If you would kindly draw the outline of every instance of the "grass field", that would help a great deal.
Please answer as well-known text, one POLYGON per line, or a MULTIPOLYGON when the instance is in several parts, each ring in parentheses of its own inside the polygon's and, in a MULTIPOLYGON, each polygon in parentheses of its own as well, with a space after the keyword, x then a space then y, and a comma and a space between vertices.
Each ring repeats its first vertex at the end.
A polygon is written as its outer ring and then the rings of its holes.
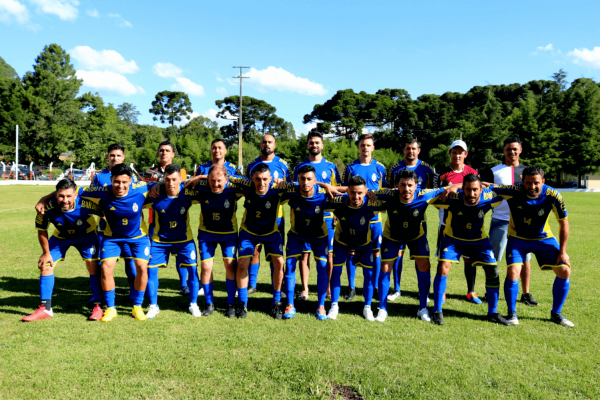
MULTIPOLYGON (((263 262, 259 278, 259 293, 250 298, 247 320, 227 319, 223 314, 226 307, 224 272, 219 256, 214 271, 217 312, 208 318, 193 318, 187 311, 188 300, 178 295, 178 280, 173 265, 160 271, 159 314, 156 319, 138 323, 129 316, 130 304, 122 261, 117 264, 117 308, 120 316, 111 323, 88 322, 90 290, 85 266, 74 248, 57 267, 52 319, 26 324, 19 320, 39 305, 37 258, 40 252, 34 227, 34 205, 37 199, 50 191, 51 187, 1 186, 0 195, 0 398, 131 398, 304 399, 359 398, 519 398, 600 398, 600 322, 595 313, 599 308, 598 285, 600 274, 594 254, 600 240, 600 195, 593 193, 564 193, 572 231, 568 249, 573 267, 571 289, 563 313, 577 325, 573 330, 549 322, 553 274, 539 271, 533 261, 532 292, 542 306, 533 309, 518 304, 520 326, 500 327, 485 321, 487 304, 473 305, 464 301, 466 286, 461 265, 450 271, 444 327, 422 322, 415 317, 418 304, 416 278, 412 262, 405 261, 402 297, 388 307, 390 315, 385 323, 367 322, 362 317, 362 296, 340 304, 341 313, 336 321, 317 321, 313 315, 315 308, 316 274, 311 275, 311 298, 293 320, 273 320, 269 315, 269 269, 263 262)), ((480 269, 476 291, 484 295, 484 273, 480 269)), ((430 224, 438 223, 434 208, 427 211, 430 224)), ((507 313, 501 289, 500 312, 507 313)), ((198 221, 199 208, 193 207, 193 221, 198 221)), ((360 289, 363 275, 358 272, 357 283, 360 289)), ((558 227, 552 216, 552 228, 556 234, 558 227)), ((500 270, 503 283, 505 270, 503 261, 500 270)))

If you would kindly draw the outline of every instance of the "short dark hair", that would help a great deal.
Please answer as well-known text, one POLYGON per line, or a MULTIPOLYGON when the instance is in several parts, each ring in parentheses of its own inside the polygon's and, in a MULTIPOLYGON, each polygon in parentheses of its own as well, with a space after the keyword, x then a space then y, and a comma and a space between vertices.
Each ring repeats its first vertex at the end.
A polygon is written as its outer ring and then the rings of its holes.
POLYGON ((163 140, 159 145, 157 151, 159 151, 161 147, 165 146, 169 146, 171 147, 173 152, 176 153, 174 145, 168 140, 163 140))
POLYGON ((298 175, 306 173, 312 172, 316 174, 315 169, 312 165, 306 164, 299 168, 298 173, 298 175))
POLYGON ((174 173, 180 173, 181 167, 177 164, 170 164, 166 166, 164 172, 165 175, 170 175, 174 173))
POLYGON ((521 141, 519 137, 514 136, 512 137, 508 137, 508 138, 504 140, 503 145, 504 146, 511 143, 519 143, 521 146, 521 141))
POLYGON ((463 179, 463 188, 466 183, 476 182, 479 182, 481 185, 481 180, 478 175, 474 174, 470 173, 472 174, 467 174, 463 179))
POLYGON ((319 137, 323 142, 323 136, 320 132, 314 131, 312 131, 308 133, 307 138, 307 142, 311 140, 310 139, 314 137, 319 137))
POLYGON ((528 176, 540 175, 542 179, 543 177, 544 179, 544 172, 542 168, 538 166, 528 166, 524 168, 522 175, 523 180, 524 182, 525 177, 528 176))
POLYGON ((365 179, 358 175, 354 176, 349 179, 348 186, 366 186, 366 182, 365 179))
POLYGON ((417 175, 413 170, 405 168, 397 173, 395 177, 395 183, 398 184, 401 178, 402 179, 411 179, 415 181, 416 184, 418 180, 418 177, 417 175))
POLYGON ((123 146, 120 144, 117 143, 109 145, 108 149, 108 153, 109 153, 114 150, 121 150, 124 154, 124 146, 123 146))
POLYGON ((122 175, 126 175, 132 178, 133 174, 133 173, 130 167, 125 164, 120 164, 113 166, 111 169, 111 177, 119 176, 122 175))
POLYGON ((253 176, 257 173, 261 173, 269 171, 270 173, 270 169, 268 165, 264 163, 259 163, 259 164, 255 166, 252 172, 252 176, 253 176))
POLYGON ((366 133, 368 134, 361 134, 358 139, 357 141, 357 145, 360 145, 361 142, 365 140, 370 139, 374 141, 374 137, 372 134, 366 133))
POLYGON ((413 143, 417 143, 418 148, 420 148, 420 144, 416 138, 409 138, 408 140, 407 138, 404 144, 404 147, 413 143))
POLYGON ((61 180, 56 184, 56 191, 64 189, 74 188, 72 189, 74 190, 78 189, 76 184, 73 180, 66 178, 61 180))
POLYGON ((211 149, 212 147, 215 143, 222 142, 226 149, 227 147, 223 139, 219 138, 212 140, 211 144, 210 145, 211 149))

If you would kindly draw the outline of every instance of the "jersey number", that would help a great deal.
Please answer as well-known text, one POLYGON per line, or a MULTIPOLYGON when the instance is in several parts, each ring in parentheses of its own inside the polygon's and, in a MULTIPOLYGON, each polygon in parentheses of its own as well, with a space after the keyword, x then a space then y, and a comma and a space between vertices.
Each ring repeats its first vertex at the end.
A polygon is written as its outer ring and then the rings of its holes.
POLYGON ((123 226, 128 225, 128 220, 127 218, 123 218, 122 221, 123 226))
POLYGON ((310 219, 306 219, 306 226, 309 226, 310 224, 311 219, 310 221, 310 219))
POLYGON ((75 232, 75 230, 68 230, 69 235, 70 234, 74 234, 75 232))
POLYGON ((524 218, 524 223, 529 224, 527 225, 531 225, 532 220, 533 219, 529 218, 530 219, 524 218))
POLYGON ((404 221, 406 222, 403 222, 403 228, 408 228, 408 222, 404 221))
POLYGON ((261 212, 260 211, 256 211, 256 218, 260 218, 261 216, 261 212))
POLYGON ((351 235, 356 235, 356 233, 355 229, 350 228, 349 231, 351 235))
POLYGON ((170 221, 169 226, 170 224, 170 228, 176 228, 177 224, 177 222, 175 221, 170 221))
POLYGON ((471 223, 467 223, 466 226, 467 229, 470 230, 472 229, 472 225, 471 223))

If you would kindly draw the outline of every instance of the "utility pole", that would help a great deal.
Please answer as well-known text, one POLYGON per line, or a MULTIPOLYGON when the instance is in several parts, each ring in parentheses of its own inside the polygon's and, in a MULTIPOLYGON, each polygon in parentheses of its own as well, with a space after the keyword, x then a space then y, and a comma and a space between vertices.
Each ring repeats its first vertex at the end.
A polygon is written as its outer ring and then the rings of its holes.
POLYGON ((246 68, 246 69, 251 67, 235 66, 232 68, 239 68, 240 70, 239 76, 233 78, 237 79, 238 77, 240 80, 240 94, 239 98, 240 102, 239 104, 238 131, 238 168, 239 172, 243 174, 242 155, 242 137, 243 133, 242 114, 242 85, 243 79, 247 79, 250 77, 244 77, 242 69, 246 68))
POLYGON ((16 146, 15 167, 16 165, 15 174, 15 180, 18 180, 18 176, 20 172, 19 167, 19 127, 20 126, 16 125, 16 146))

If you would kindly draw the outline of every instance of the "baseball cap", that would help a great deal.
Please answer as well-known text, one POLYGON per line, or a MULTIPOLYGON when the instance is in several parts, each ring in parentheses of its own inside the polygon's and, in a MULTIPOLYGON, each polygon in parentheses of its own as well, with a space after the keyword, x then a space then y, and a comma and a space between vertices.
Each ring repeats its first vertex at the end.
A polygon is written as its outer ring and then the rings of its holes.
POLYGON ((453 141, 450 147, 450 149, 454 148, 455 147, 460 147, 466 151, 468 151, 467 144, 462 140, 456 140, 454 141, 453 141))

